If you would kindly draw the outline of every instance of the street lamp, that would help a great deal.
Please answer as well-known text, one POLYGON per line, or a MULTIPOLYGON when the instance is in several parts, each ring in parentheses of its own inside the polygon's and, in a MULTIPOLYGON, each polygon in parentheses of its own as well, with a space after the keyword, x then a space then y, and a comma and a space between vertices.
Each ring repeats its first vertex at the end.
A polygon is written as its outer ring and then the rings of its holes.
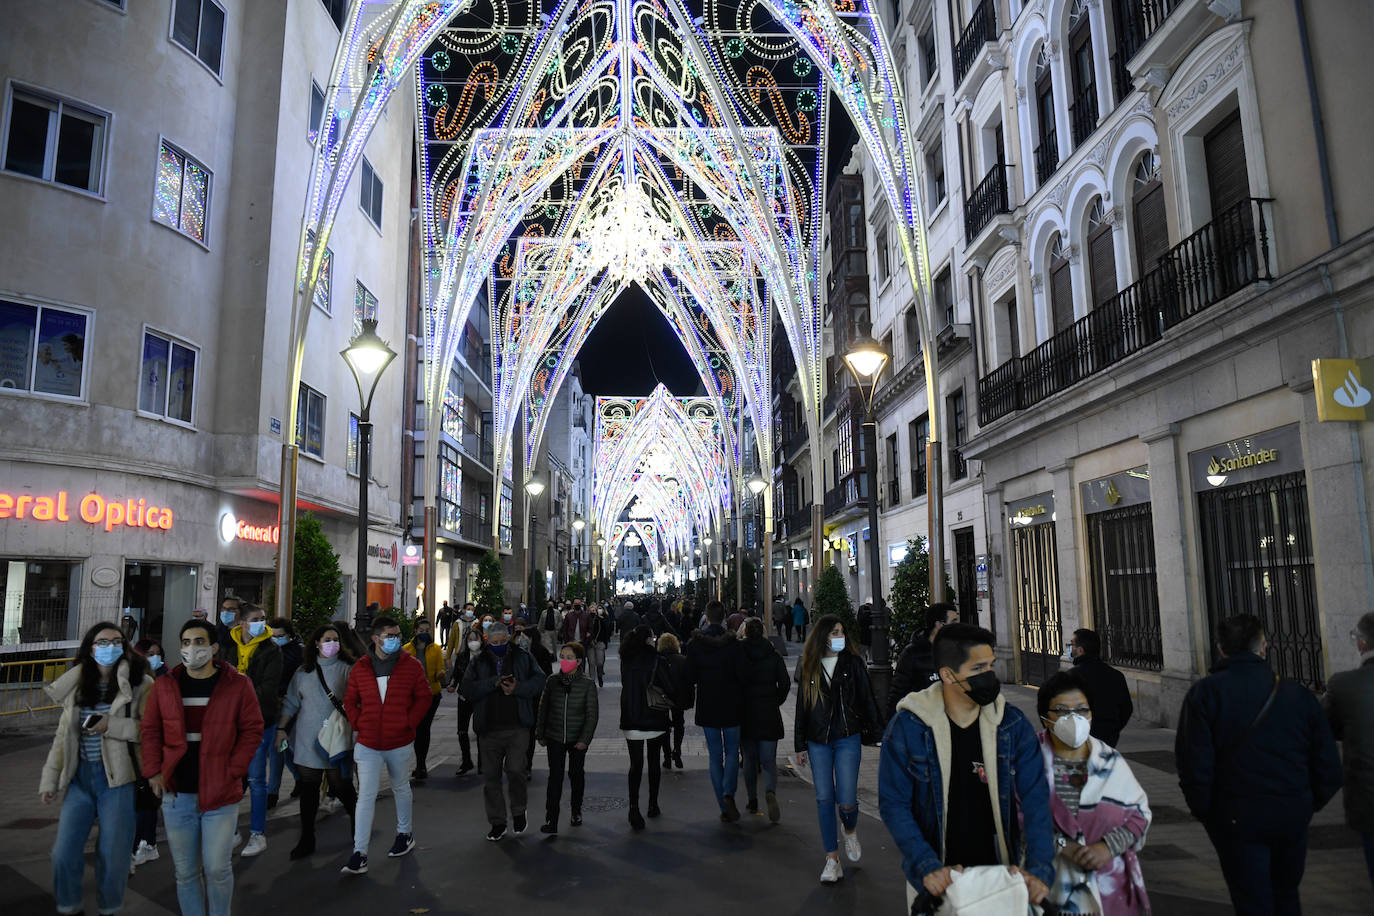
POLYGON ((868 336, 855 341, 843 357, 863 396, 865 409, 864 432, 865 464, 869 487, 868 509, 869 521, 869 571, 873 597, 873 642, 869 676, 882 710, 885 704, 891 678, 888 610, 882 596, 881 553, 878 522, 877 431, 873 406, 877 382, 891 356, 883 346, 868 336))
MULTIPOLYGON (((765 612, 768 610, 772 595, 765 594, 771 589, 771 558, 767 550, 772 545, 766 545, 764 535, 760 526, 756 526, 756 534, 759 545, 761 562, 764 568, 762 576, 762 582, 764 587, 763 606, 765 612)), ((746 482, 746 486, 752 496, 757 497, 768 487, 768 483, 757 470, 746 482)))
POLYGON ((525 589, 525 606, 528 611, 532 611, 533 589, 535 570, 535 558, 534 539, 537 527, 537 516, 533 503, 546 489, 546 484, 537 477, 531 477, 525 484, 525 489, 528 496, 529 519, 526 528, 526 551, 529 556, 529 574, 525 589))
POLYGON ((363 319, 361 330, 340 353, 352 373, 357 386, 361 404, 361 412, 359 417, 357 454, 359 482, 356 582, 357 600, 357 620, 366 606, 367 540, 371 434, 370 407, 381 376, 397 354, 376 334, 376 319, 363 319))
MULTIPOLYGON (((582 540, 581 533, 586 525, 585 520, 579 515, 574 518, 572 523, 572 527, 576 533, 575 542, 573 548, 573 560, 574 574, 580 574, 580 567, 582 540)), ((584 593, 583 597, 585 601, 586 596, 584 593)), ((585 581, 583 587, 585 591, 585 581)))
POLYGON ((603 536, 598 536, 595 542, 599 550, 600 560, 596 573, 596 600, 599 605, 601 601, 601 582, 605 574, 605 548, 608 540, 603 536))

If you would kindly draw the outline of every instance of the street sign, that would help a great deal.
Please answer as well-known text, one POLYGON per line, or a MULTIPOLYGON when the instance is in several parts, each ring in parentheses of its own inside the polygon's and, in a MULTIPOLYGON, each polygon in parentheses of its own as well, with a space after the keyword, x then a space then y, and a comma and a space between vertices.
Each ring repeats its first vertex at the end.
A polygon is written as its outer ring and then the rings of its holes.
POLYGON ((1370 419, 1370 403, 1374 398, 1369 387, 1374 385, 1374 359, 1317 359, 1312 362, 1314 383, 1319 421, 1362 421, 1370 419))

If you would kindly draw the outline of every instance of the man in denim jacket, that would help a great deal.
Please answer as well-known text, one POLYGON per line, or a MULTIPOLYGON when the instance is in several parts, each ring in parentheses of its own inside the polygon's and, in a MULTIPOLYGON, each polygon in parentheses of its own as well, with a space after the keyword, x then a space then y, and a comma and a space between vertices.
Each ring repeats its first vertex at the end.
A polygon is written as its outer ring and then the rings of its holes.
POLYGON ((881 749, 879 779, 881 816, 902 854, 902 865, 913 896, 923 890, 939 898, 951 884, 951 872, 965 867, 1001 864, 1019 868, 1033 903, 1042 902, 1053 873, 1053 835, 1044 765, 1035 731, 1022 713, 999 695, 1000 686, 994 671, 993 634, 979 627, 955 623, 940 629, 932 652, 941 682, 904 696, 890 722, 881 749))

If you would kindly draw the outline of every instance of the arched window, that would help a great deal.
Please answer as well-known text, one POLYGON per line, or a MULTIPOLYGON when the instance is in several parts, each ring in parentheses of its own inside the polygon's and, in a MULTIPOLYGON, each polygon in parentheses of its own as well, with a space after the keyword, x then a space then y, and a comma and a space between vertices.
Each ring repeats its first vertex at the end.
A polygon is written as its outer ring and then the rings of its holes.
POLYGON ((1105 207, 1101 196, 1096 196, 1089 207, 1087 226, 1087 241, 1090 289, 1092 294, 1092 306, 1096 309, 1118 293, 1112 227, 1106 217, 1105 207))
POLYGON ((1038 127, 1038 144, 1034 156, 1038 184, 1043 184, 1056 170, 1059 160, 1059 152, 1057 143, 1052 71, 1046 46, 1042 43, 1037 60, 1034 93, 1038 127))
POLYGON ((1164 195, 1156 156, 1147 149, 1138 159, 1133 173, 1132 188, 1132 202, 1137 270, 1141 278, 1157 267, 1159 259, 1167 253, 1169 247, 1164 195))
POLYGON ((1070 265, 1066 255, 1063 234, 1056 231, 1050 242, 1048 262, 1050 302, 1053 333, 1058 333, 1073 324, 1074 316, 1070 265))
POLYGON ((1098 118, 1098 108, 1090 23, 1087 0, 1075 0, 1069 16, 1068 38, 1070 79, 1073 98, 1070 108, 1070 124, 1075 148, 1083 143, 1095 130, 1098 118))

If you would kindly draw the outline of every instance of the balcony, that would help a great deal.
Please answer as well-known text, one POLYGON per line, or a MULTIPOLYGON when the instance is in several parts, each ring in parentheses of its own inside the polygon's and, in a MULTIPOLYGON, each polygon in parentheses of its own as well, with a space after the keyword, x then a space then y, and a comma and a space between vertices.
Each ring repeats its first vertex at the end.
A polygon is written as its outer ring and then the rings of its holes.
POLYGON ((491 440, 476 433, 465 433, 461 438, 460 445, 462 452, 468 457, 483 465, 489 472, 493 468, 494 450, 491 440))
POLYGON ((1119 105, 1134 88, 1133 79, 1129 70, 1126 65, 1127 56, 1120 50, 1111 55, 1110 62, 1116 104, 1119 105))
POLYGON ((1043 186, 1057 169, 1059 162, 1059 152, 1056 137, 1052 129, 1047 136, 1042 138, 1042 142, 1034 151, 1037 186, 1043 186))
POLYGON ((1070 123, 1073 142, 1075 149, 1084 143, 1097 127, 1099 111, 1095 85, 1089 82, 1080 92, 1070 108, 1070 123))
POLYGON ((856 516, 867 509, 867 474, 862 470, 855 470, 835 487, 827 491, 824 498, 824 516, 828 521, 837 516, 856 516))
POLYGON ((1269 199, 1247 199, 1222 214, 1168 251, 1156 269, 1026 355, 1013 358, 978 381, 979 425, 986 425, 1017 410, 1028 408, 1158 341, 1169 330, 1257 281, 1272 280, 1267 223, 1269 199))
POLYGON ((954 85, 958 88, 973 68, 979 54, 986 44, 997 41, 998 33, 995 9, 992 0, 983 0, 974 11, 954 48, 954 85))
POLYGON ((777 534, 779 540, 789 540, 802 536, 809 532, 811 526, 812 506, 808 504, 783 516, 777 534))
POLYGON ((783 461, 791 461, 808 442, 808 435, 804 425, 787 431, 782 443, 780 456, 783 461))
POLYGON ((997 162, 967 198, 964 205, 964 215, 966 242, 969 246, 997 215, 1009 213, 1008 193, 1005 163, 997 162))
POLYGON ((1139 52, 1149 38, 1158 31, 1173 10, 1180 5, 1179 0, 1117 0, 1115 17, 1119 35, 1119 45, 1127 61, 1139 52))
POLYGON ((461 540, 480 546, 490 546, 491 534, 489 522, 481 518, 478 513, 461 509, 456 503, 440 498, 439 503, 440 528, 461 540))
POLYGON ((1161 85, 1187 56, 1196 44, 1216 23, 1219 17, 1233 23, 1241 13, 1241 3, 1213 0, 1116 0, 1117 44, 1133 78, 1144 77, 1161 85))

